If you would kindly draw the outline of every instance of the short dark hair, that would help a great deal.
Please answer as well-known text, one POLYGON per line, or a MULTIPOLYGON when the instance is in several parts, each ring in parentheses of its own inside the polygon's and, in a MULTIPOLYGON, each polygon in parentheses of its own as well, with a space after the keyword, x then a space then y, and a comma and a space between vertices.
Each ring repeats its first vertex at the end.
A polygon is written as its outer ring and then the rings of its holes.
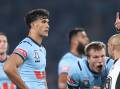
POLYGON ((2 35, 6 37, 7 38, 6 34, 2 32, 0 32, 0 35, 2 35))
POLYGON ((70 31, 69 34, 69 42, 70 44, 72 37, 73 39, 73 36, 77 35, 78 32, 82 32, 86 30, 83 28, 76 27, 70 31))
POLYGON ((25 21, 29 29, 30 27, 31 29, 31 24, 30 26, 31 22, 32 22, 38 19, 38 18, 42 18, 45 19, 49 18, 49 11, 45 9, 36 9, 29 11, 25 16, 25 21))
POLYGON ((104 48, 105 50, 106 48, 106 47, 104 43, 99 41, 94 41, 90 43, 85 46, 85 52, 86 56, 90 57, 88 56, 90 56, 89 53, 90 50, 93 49, 97 51, 98 51, 104 48))

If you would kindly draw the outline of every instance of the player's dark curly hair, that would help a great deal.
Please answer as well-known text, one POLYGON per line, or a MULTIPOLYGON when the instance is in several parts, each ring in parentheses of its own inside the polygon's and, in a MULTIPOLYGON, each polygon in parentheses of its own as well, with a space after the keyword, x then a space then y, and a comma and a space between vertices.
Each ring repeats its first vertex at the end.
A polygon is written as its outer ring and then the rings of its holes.
POLYGON ((82 32, 86 30, 83 28, 76 27, 70 31, 69 34, 69 43, 71 43, 72 38, 77 35, 78 32, 82 32))
POLYGON ((30 27, 31 29, 31 23, 39 18, 41 18, 45 19, 49 18, 49 11, 45 9, 35 9, 30 11, 25 15, 25 19, 24 17, 26 23, 29 29, 30 27))

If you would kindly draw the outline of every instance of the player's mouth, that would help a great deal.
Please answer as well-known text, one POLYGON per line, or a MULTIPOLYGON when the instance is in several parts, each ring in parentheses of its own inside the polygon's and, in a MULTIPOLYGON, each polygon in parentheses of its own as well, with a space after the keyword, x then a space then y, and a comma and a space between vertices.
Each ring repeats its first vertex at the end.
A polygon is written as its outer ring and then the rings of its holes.
POLYGON ((50 31, 48 30, 43 31, 46 33, 47 33, 50 31))
POLYGON ((103 65, 98 65, 97 67, 100 71, 103 67, 103 65))

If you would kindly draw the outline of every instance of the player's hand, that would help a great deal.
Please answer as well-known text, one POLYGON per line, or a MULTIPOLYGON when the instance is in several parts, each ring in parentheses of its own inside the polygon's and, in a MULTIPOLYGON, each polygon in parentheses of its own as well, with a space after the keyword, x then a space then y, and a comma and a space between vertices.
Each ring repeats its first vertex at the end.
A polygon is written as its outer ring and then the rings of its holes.
POLYGON ((116 15, 115 27, 117 32, 120 32, 120 23, 119 12, 117 12, 116 15))

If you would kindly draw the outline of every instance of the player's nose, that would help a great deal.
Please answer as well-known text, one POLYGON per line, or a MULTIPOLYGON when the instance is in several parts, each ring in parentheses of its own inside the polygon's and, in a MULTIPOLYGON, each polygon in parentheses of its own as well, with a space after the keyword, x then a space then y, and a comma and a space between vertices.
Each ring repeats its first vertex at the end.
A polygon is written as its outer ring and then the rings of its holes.
POLYGON ((46 28, 50 29, 49 28, 49 23, 46 23, 46 28))

